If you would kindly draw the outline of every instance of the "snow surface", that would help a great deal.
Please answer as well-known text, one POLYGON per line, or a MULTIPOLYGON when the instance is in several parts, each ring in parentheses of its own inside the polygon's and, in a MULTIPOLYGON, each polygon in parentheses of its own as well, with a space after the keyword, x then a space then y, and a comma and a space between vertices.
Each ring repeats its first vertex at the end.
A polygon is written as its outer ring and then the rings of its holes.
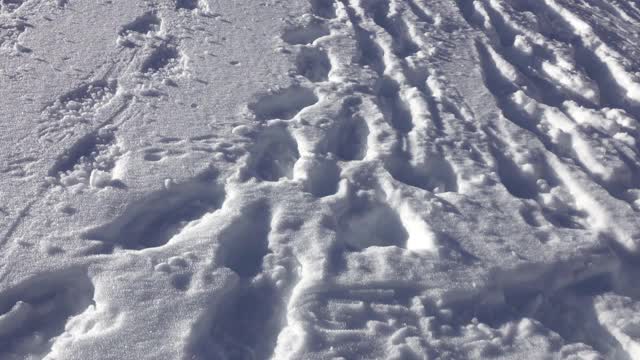
POLYGON ((629 0, 0 0, 0 355, 0 359, 182 359, 186 360, 313 359, 640 359, 640 115, 640 1, 629 0))

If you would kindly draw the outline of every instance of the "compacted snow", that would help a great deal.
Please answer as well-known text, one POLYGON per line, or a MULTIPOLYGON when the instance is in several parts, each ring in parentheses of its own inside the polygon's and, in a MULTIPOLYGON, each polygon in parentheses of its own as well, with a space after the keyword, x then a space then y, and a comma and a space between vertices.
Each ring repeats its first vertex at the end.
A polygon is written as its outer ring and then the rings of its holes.
POLYGON ((279 359, 640 359, 640 65, 640 1, 631 0, 0 0, 0 359, 137 359, 220 360, 279 359))

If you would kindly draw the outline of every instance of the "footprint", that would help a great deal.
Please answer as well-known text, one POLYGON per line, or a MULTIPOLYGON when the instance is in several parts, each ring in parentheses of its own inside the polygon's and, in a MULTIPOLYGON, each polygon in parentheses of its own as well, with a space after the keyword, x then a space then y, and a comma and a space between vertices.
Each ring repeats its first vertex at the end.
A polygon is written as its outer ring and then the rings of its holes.
POLYGON ((366 156, 368 148, 368 141, 369 129, 365 120, 358 114, 350 110, 343 110, 340 115, 340 121, 337 132, 334 136, 336 137, 336 154, 341 160, 346 161, 362 160, 366 156))
POLYGON ((398 213, 387 204, 379 199, 372 191, 360 191, 356 194, 352 194, 348 210, 343 214, 341 214, 338 220, 338 237, 342 243, 344 243, 349 251, 361 251, 369 247, 376 246, 397 246, 405 249, 409 234, 406 230, 398 213))
POLYGON ((141 65, 141 73, 156 73, 162 70, 178 64, 179 60, 180 54, 176 46, 171 43, 171 41, 164 41, 155 47, 149 55, 141 65))
POLYGON ((408 185, 432 192, 454 192, 458 191, 457 176, 451 164, 443 157, 439 151, 432 152, 425 157, 425 164, 416 165, 411 162, 411 154, 398 151, 395 155, 386 161, 385 166, 394 179, 408 185))
POLYGON ((261 139, 256 146, 254 153, 254 159, 251 164, 255 176, 264 181, 269 181, 273 182, 278 181, 282 178, 292 179, 293 175, 293 168, 296 162, 300 157, 296 140, 282 127, 274 127, 266 130, 261 134, 261 139))
POLYGON ((219 264, 229 268, 242 277, 247 278, 251 278, 260 272, 262 268, 262 261, 264 257, 268 252, 268 237, 271 230, 271 211, 269 205, 265 202, 262 201, 246 206, 240 210, 238 214, 235 214, 236 218, 229 226, 220 233, 219 240, 220 247, 217 256, 219 264))
POLYGON ((287 120, 291 119, 295 116, 303 109, 316 103, 319 100, 312 90, 299 86, 291 86, 291 87, 271 93, 258 95, 256 100, 248 105, 249 110, 254 114, 257 120, 263 121, 275 119, 280 119, 287 120))
POLYGON ((380 106, 389 120, 394 129, 403 134, 409 133, 414 128, 413 119, 409 107, 401 97, 400 92, 400 85, 394 80, 388 77, 384 77, 380 82, 379 97, 380 106))
POLYGON ((146 12, 131 22, 123 26, 119 32, 119 35, 124 36, 131 32, 135 32, 141 34, 146 34, 150 32, 158 31, 161 25, 161 20, 155 13, 151 12, 146 12))
POLYGON ((93 303, 94 286, 84 271, 76 269, 57 273, 48 273, 31 279, 5 292, 0 295, 0 357, 4 359, 27 359, 44 357, 51 347, 53 339, 65 331, 65 325, 69 318, 82 312, 93 303))
POLYGON ((313 82, 322 82, 328 80, 328 75, 331 70, 331 63, 326 53, 322 50, 312 47, 302 47, 297 55, 296 62, 297 72, 308 79, 313 82))
POLYGON ((296 167, 300 166, 300 170, 306 175, 302 182, 306 191, 319 198, 335 194, 338 188, 338 183, 340 179, 340 172, 341 170, 334 158, 316 156, 312 158, 304 158, 300 160, 300 165, 296 165, 296 167))
POLYGON ((113 179, 112 171, 116 166, 119 160, 124 156, 125 152, 119 144, 112 131, 104 130, 89 133, 74 143, 65 153, 58 157, 56 161, 49 171, 48 175, 54 179, 57 185, 68 186, 79 184, 84 184, 96 188, 102 188, 107 186, 122 187, 125 185, 118 179, 113 179))
POLYGON ((497 173, 502 183, 511 195, 523 199, 533 199, 537 197, 538 193, 538 188, 536 182, 537 179, 531 174, 525 174, 520 166, 517 165, 513 160, 506 156, 504 151, 498 149, 491 145, 490 150, 492 155, 496 162, 497 169, 497 173))
POLYGON ((104 81, 106 80, 98 80, 89 83, 81 85, 75 89, 61 96, 43 109, 39 120, 38 135, 40 139, 50 142, 56 142, 70 134, 74 134, 77 128, 95 125, 96 120, 94 114, 109 103, 114 97, 118 88, 118 84, 116 80, 104 81))
MULTIPOLYGON (((84 112, 90 107, 101 102, 106 98, 115 94, 118 84, 116 80, 97 80, 80 86, 59 97, 53 104, 46 108, 46 111, 51 114, 66 112, 84 112)), ((70 115, 69 113, 65 113, 61 116, 66 116, 70 115)))
POLYGON ((332 119, 328 126, 323 125, 326 129, 323 135, 320 152, 335 154, 339 160, 346 161, 362 160, 366 156, 368 149, 369 126, 363 117, 360 107, 362 100, 359 96, 348 96, 340 100, 341 104, 339 110, 329 115, 328 118, 332 119))
POLYGON ((39 131, 41 137, 46 134, 55 130, 60 130, 75 125, 79 122, 86 121, 87 116, 94 112, 100 107, 106 104, 115 94, 119 85, 116 80, 98 80, 85 84, 83 84, 61 96, 43 109, 40 121, 38 122, 46 124, 39 131), (66 124, 72 120, 75 121, 70 124, 66 124), (64 118, 66 122, 61 122, 64 118))
POLYGON ((105 147, 108 147, 115 142, 115 137, 112 132, 102 131, 104 132, 93 132, 86 135, 80 139, 62 155, 58 157, 48 173, 49 176, 60 177, 60 174, 72 170, 78 165, 84 162, 91 164, 98 157, 100 152, 105 152, 105 147))
POLYGON ((118 32, 118 44, 130 48, 143 45, 145 37, 151 36, 154 33, 158 33, 161 27, 162 21, 154 12, 146 12, 129 23, 122 26, 118 32))

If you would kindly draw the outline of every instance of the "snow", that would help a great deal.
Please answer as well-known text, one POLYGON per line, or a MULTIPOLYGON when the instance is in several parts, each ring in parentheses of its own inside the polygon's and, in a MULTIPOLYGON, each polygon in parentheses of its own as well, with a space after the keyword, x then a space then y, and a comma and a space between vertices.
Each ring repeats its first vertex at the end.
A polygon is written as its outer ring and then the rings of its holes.
POLYGON ((101 0, 0 0, 0 269, 0 359, 292 359, 640 359, 640 292, 636 284, 640 251, 640 124, 640 3, 623 0, 272 0, 250 1, 190 0, 125 1, 101 0))

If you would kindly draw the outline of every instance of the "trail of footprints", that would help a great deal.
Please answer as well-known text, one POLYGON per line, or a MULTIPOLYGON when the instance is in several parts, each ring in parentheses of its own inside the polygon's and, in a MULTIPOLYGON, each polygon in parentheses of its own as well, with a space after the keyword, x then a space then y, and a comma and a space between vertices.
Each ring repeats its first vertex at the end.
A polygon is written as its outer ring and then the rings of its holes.
MULTIPOLYGON (((138 110, 131 105, 133 97, 158 96, 157 87, 170 85, 184 70, 178 42, 169 35, 165 36, 160 13, 149 10, 121 28, 115 36, 116 44, 125 51, 116 51, 112 66, 100 70, 96 78, 83 83, 52 101, 43 108, 36 130, 40 141, 51 144, 68 143, 67 147, 59 155, 49 169, 46 184, 35 197, 41 199, 51 187, 60 187, 74 193, 89 188, 97 189, 108 187, 124 190, 127 186, 119 180, 116 173, 117 163, 127 152, 118 141, 117 128, 131 116, 136 116, 138 110)), ((44 358, 51 354, 52 346, 58 342, 76 336, 71 329, 76 325, 69 320, 94 305, 94 280, 82 269, 52 271, 49 275, 36 275, 0 293, 0 357, 8 359, 44 358)), ((220 207, 224 197, 211 182, 211 175, 206 173, 184 184, 168 184, 165 189, 149 195, 130 207, 111 223, 86 231, 83 237, 101 245, 91 248, 88 255, 112 253, 116 249, 140 250, 162 246, 191 222, 220 207)), ((2 48, 13 46, 18 36, 31 26, 25 22, 6 23, 4 17, 0 32, 2 48)), ((27 157, 14 157, 0 170, 16 177, 28 177, 35 159, 27 157)), ((170 285, 181 291, 188 290, 191 276, 187 271, 170 275, 170 285)), ((0 1, 0 13, 15 13, 28 1, 0 1)), ((207 139, 193 139, 194 147, 207 139)))
MULTIPOLYGON (((264 129, 265 138, 272 138, 271 129, 283 128, 294 136, 282 136, 281 146, 256 146, 250 165, 256 178, 267 181, 286 178, 301 180, 305 189, 317 197, 338 197, 345 202, 335 208, 337 236, 345 252, 360 252, 369 248, 393 246, 411 248, 409 239, 415 236, 415 223, 406 223, 407 213, 401 211, 395 199, 374 185, 370 193, 350 170, 376 158, 398 182, 434 193, 458 191, 461 186, 486 185, 488 179, 471 180, 462 168, 470 163, 481 173, 496 172, 497 179, 514 198, 521 199, 520 212, 523 221, 533 228, 548 227, 596 233, 612 231, 598 216, 603 209, 592 208, 597 200, 585 198, 578 185, 590 176, 612 195, 633 204, 636 158, 635 144, 623 133, 635 134, 635 100, 618 101, 601 97, 605 90, 617 89, 627 78, 591 79, 598 66, 616 66, 606 56, 593 65, 573 61, 568 40, 549 38, 504 22, 510 19, 506 3, 495 1, 460 2, 460 12, 473 27, 482 29, 487 39, 475 42, 488 90, 493 94, 505 118, 515 126, 497 123, 478 128, 463 99, 436 73, 431 71, 424 58, 429 38, 420 34, 420 26, 448 33, 455 32, 457 27, 431 15, 421 2, 381 1, 335 1, 332 12, 320 3, 312 3, 312 16, 288 27, 281 38, 293 50, 300 83, 291 89, 314 89, 308 101, 294 100, 286 110, 275 106, 278 95, 266 95, 256 102, 272 106, 249 106, 264 129), (590 139, 596 131, 607 131, 621 142, 604 145, 590 139), (341 37, 337 24, 325 25, 337 16, 351 26, 348 37, 341 37), (265 177, 261 164, 288 170, 271 171, 276 177, 265 177), (631 191, 622 194, 612 192, 625 182, 631 191), (534 152, 527 154, 510 144, 523 144, 534 152), (593 106, 611 106, 611 112, 591 110, 593 106), (493 24, 498 32, 484 31, 485 24, 493 24), (340 178, 348 178, 346 187, 337 185, 340 178), (517 52, 503 48, 521 45, 517 52), (355 70, 352 61, 362 66, 355 70), (350 185, 360 191, 348 191, 350 185), (499 3, 498 8, 485 8, 499 3)), ((343 301, 331 294, 322 316, 329 316, 325 326, 334 330, 325 340, 328 345, 344 337, 370 339, 372 329, 349 333, 349 319, 376 318, 362 302, 343 301), (344 320, 334 321, 341 309, 345 310, 344 320), (360 312, 358 316, 349 316, 349 311, 360 312)), ((562 323, 546 318, 537 319, 561 335, 557 343, 582 341, 596 348, 559 345, 555 350, 560 353, 611 351, 596 339, 577 339, 566 332, 562 323)), ((574 297, 568 293, 608 282, 597 276, 583 283, 572 284, 548 300, 560 307, 574 297)), ((352 344, 324 355, 348 357, 371 349, 372 343, 364 340, 361 346, 352 344)), ((430 351, 425 344, 406 344, 404 356, 419 356, 430 351)), ((443 244, 448 235, 433 233, 428 224, 422 224, 421 238, 434 237, 443 244)), ((499 351, 488 343, 477 343, 478 348, 466 350, 480 354, 499 351)), ((548 317, 551 312, 539 308, 532 313, 519 313, 516 318, 530 315, 548 317)), ((416 325, 401 332, 425 336, 424 328, 416 325)), ((506 306, 521 309, 522 304, 508 295, 506 306)), ((580 51, 604 57, 586 43, 580 51)), ((459 350, 445 347, 434 352, 454 354, 459 350)), ((518 24, 527 24, 529 14, 518 17, 518 24)), ((443 324, 441 337, 453 331, 443 324)), ((460 253, 473 259, 474 255, 459 247, 460 253)), ((397 308, 383 306, 388 316, 397 308)), ((606 285, 597 295, 611 290, 606 285)), ((562 12, 560 4, 551 13, 562 12)), ((579 296, 593 299, 594 293, 579 296)), ((412 313, 406 306, 401 312, 412 313)), ((531 14, 543 11, 533 8, 531 14)))
MULTIPOLYGON (((249 109, 262 124, 265 138, 279 138, 272 135, 272 128, 288 128, 299 145, 290 146, 291 140, 282 141, 281 149, 299 149, 282 151, 269 151, 271 146, 256 145, 254 167, 260 167, 258 163, 273 164, 287 164, 288 171, 277 171, 279 176, 290 178, 294 168, 302 168, 299 177, 310 184, 307 188, 314 189, 314 183, 327 182, 328 179, 316 180, 312 174, 321 174, 313 168, 329 169, 338 162, 348 163, 365 159, 373 153, 382 160, 388 170, 407 184, 428 190, 451 191, 457 189, 455 173, 446 159, 440 155, 442 148, 438 146, 426 154, 414 153, 422 150, 427 140, 412 129, 435 131, 429 110, 428 95, 406 83, 408 76, 395 72, 395 66, 408 63, 405 58, 416 53, 417 46, 412 39, 403 37, 408 32, 401 17, 389 18, 388 2, 373 2, 363 8, 346 3, 342 9, 355 24, 353 29, 367 32, 370 39, 376 26, 387 32, 389 43, 353 44, 345 50, 332 49, 333 42, 353 40, 329 34, 328 18, 336 17, 334 11, 327 11, 328 7, 318 4, 312 5, 313 13, 286 27, 282 40, 294 50, 300 85, 260 96, 257 101, 249 105, 249 109), (357 70, 346 63, 338 63, 350 48, 359 50, 351 55, 352 59, 366 59, 364 51, 375 52, 383 68, 374 73, 369 72, 369 65, 357 70), (343 90, 329 90, 343 85, 342 73, 354 76, 355 95, 343 90), (360 80, 371 75, 370 88, 360 80), (271 153, 283 154, 275 162, 271 153), (424 124, 414 124, 415 118, 422 118, 424 124), (286 127, 280 124, 279 120, 288 120, 286 127), (354 18, 367 18, 373 17, 365 22, 354 18), (394 49, 385 53, 386 45, 394 49), (418 106, 409 106, 410 102, 418 102, 418 106), (400 44, 391 44, 399 37, 400 44), (281 103, 280 98, 289 100, 281 103)), ((330 196, 330 192, 311 190, 316 193, 330 196)), ((257 175, 265 181, 265 176, 257 175)))
POLYGON ((635 201, 635 174, 638 170, 637 150, 626 135, 637 134, 637 128, 632 116, 637 116, 637 101, 629 97, 631 93, 623 94, 620 89, 635 81, 629 73, 620 73, 612 50, 600 52, 589 48, 588 42, 600 41, 585 35, 572 35, 580 38, 581 44, 573 57, 571 39, 557 38, 556 34, 573 34, 573 23, 583 20, 562 17, 559 3, 546 9, 538 5, 530 6, 517 2, 511 6, 505 3, 476 2, 474 6, 460 2, 468 21, 473 25, 482 29, 494 41, 490 44, 478 43, 485 74, 507 117, 517 125, 532 131, 545 146, 561 156, 571 158, 615 197, 631 202, 635 201), (528 16, 533 27, 550 16, 554 22, 549 33, 539 33, 533 29, 523 27, 522 22, 514 21, 516 17, 528 16), (609 142, 592 139, 600 130, 615 139, 609 142), (563 79, 572 79, 573 83, 563 84, 563 79), (569 89, 580 89, 580 94, 572 93, 569 89), (591 109, 594 105, 605 108, 601 110, 591 109), (600 118, 599 122, 584 119, 600 118), (496 39, 498 34, 502 34, 502 39, 496 39))
MULTIPOLYGON (((145 12, 120 28, 117 34, 117 44, 126 51, 119 53, 114 65, 107 69, 101 78, 82 85, 61 96, 43 109, 38 130, 39 137, 44 141, 54 143, 71 140, 72 145, 59 158, 49 173, 56 183, 68 187, 80 183, 100 188, 111 185, 117 187, 124 186, 111 173, 117 162, 126 152, 118 143, 115 133, 118 126, 136 113, 137 109, 129 107, 134 97, 151 97, 162 96, 161 86, 175 86, 174 80, 184 72, 182 55, 174 38, 166 33, 160 14, 154 10, 145 12), (135 88, 134 95, 124 89, 135 88)), ((150 161, 159 161, 163 156, 159 150, 148 149, 144 157, 150 161)))

